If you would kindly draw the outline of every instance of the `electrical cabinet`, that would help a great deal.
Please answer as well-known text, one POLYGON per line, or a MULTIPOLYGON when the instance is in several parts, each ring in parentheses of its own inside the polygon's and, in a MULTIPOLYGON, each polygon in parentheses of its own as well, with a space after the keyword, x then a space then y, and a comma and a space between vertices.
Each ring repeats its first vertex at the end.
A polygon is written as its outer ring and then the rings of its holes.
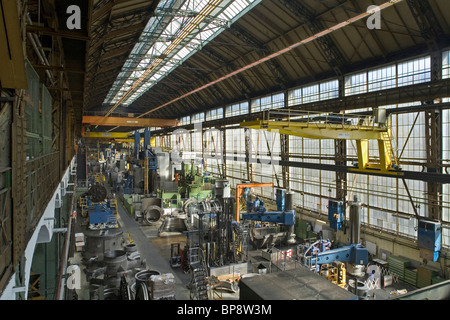
POLYGON ((439 252, 441 248, 441 223, 433 221, 423 220, 419 220, 418 227, 418 243, 419 249, 423 249, 431 251, 433 255, 433 261, 437 261, 439 256, 439 252))

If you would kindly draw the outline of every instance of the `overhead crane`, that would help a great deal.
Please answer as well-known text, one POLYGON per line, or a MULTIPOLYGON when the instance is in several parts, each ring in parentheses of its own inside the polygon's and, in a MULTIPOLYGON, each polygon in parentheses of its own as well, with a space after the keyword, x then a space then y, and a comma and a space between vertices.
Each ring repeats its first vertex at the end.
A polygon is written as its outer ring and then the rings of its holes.
POLYGON ((373 115, 358 115, 335 113, 325 113, 297 110, 284 109, 282 110, 271 110, 263 112, 263 119, 251 121, 245 121, 239 124, 241 127, 262 130, 313 139, 332 139, 355 140, 357 148, 358 162, 357 167, 353 168, 349 168, 349 171, 360 172, 382 173, 397 176, 402 176, 403 174, 400 169, 391 144, 391 118, 387 117, 384 109, 376 109, 373 115), (369 162, 369 140, 376 140, 378 145, 379 162, 369 162))

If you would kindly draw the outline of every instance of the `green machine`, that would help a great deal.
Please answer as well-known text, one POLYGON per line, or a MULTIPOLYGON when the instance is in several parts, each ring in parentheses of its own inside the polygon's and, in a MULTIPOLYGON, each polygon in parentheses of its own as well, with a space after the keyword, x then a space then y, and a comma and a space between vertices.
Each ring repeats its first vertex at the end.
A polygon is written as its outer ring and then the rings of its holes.
POLYGON ((212 199, 214 196, 212 187, 215 182, 215 178, 210 175, 209 173, 203 172, 202 166, 199 166, 192 162, 188 163, 182 162, 181 170, 175 171, 174 181, 161 183, 160 187, 157 191, 157 196, 163 200, 163 208, 182 208, 185 199, 193 198, 200 202, 206 199, 212 199))
POLYGON ((182 163, 182 169, 180 173, 179 186, 178 190, 181 195, 184 195, 184 198, 194 198, 198 201, 200 201, 213 198, 213 193, 211 185, 216 181, 209 173, 204 173, 201 166, 198 166, 193 163, 182 163))

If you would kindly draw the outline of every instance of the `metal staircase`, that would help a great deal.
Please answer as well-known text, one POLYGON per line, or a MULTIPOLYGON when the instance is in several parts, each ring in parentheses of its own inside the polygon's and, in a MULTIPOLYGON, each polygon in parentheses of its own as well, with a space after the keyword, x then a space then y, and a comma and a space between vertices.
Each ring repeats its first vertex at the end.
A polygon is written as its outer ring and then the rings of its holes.
POLYGON ((191 299, 198 300, 208 300, 208 285, 207 278, 208 276, 206 267, 203 262, 202 255, 203 253, 199 247, 189 248, 189 259, 190 267, 192 275, 190 286, 191 299))
POLYGON ((393 148, 392 144, 392 140, 390 135, 389 132, 382 132, 382 141, 384 142, 384 146, 386 151, 386 155, 389 155, 390 157, 390 163, 394 163, 398 168, 398 160, 395 154, 394 148, 393 148))

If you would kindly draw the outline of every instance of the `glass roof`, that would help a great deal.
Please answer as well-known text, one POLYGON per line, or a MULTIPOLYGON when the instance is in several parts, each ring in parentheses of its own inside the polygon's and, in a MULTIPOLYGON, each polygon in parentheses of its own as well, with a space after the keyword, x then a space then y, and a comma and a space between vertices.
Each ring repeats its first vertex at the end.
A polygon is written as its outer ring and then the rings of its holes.
POLYGON ((243 15, 258 4, 262 0, 161 0, 154 14, 149 20, 147 24, 105 99, 104 103, 125 106, 129 105, 155 84, 205 45, 243 15))

